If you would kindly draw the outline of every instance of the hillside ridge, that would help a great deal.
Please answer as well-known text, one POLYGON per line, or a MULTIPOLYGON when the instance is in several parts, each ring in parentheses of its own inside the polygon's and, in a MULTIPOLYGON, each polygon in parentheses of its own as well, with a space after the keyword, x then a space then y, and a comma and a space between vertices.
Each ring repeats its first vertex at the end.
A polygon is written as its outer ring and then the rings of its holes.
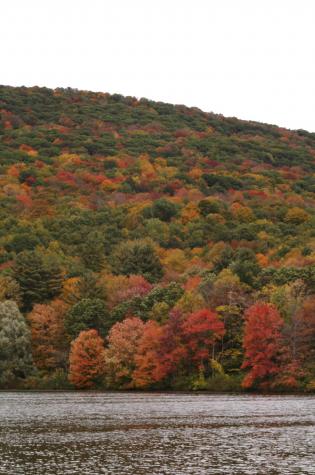
POLYGON ((113 94, 74 90, 0 86, 0 342, 7 341, 6 358, 0 364, 0 387, 74 387, 220 389, 299 390, 312 391, 315 387, 315 321, 313 309, 315 305, 315 134, 302 130, 293 131, 272 125, 226 117, 192 108, 113 94), (80 378, 86 360, 78 355, 94 350, 91 372, 85 381, 80 378), (17 354, 17 340, 20 354, 15 368, 11 361, 17 354), (18 340, 14 337, 17 326, 21 332, 18 340))

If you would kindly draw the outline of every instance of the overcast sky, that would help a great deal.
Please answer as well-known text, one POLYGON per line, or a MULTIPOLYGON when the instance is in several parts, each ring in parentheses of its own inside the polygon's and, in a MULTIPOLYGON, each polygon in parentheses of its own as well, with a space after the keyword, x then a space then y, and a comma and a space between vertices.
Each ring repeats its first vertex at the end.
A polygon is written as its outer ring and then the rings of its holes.
POLYGON ((0 0, 0 84, 11 85, 69 87, 129 95, 197 107, 230 116, 276 124, 293 129, 302 128, 315 132, 315 0, 0 0))

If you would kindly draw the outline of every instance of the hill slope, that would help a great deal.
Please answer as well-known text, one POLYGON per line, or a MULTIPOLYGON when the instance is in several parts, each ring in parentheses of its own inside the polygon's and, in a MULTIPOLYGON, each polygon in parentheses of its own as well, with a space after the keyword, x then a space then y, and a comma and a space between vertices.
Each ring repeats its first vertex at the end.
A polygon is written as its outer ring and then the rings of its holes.
MULTIPOLYGON (((86 346, 85 332, 95 329, 105 338, 112 326, 118 323, 106 343, 105 365, 95 380, 95 374, 87 384, 104 384, 110 387, 232 387, 245 374, 244 387, 315 388, 315 320, 313 311, 315 300, 315 134, 229 118, 190 108, 128 97, 68 89, 24 88, 1 87, 0 206, 0 300, 15 300, 29 325, 21 330, 31 342, 23 351, 25 368, 0 368, 0 385, 58 385, 67 372, 70 340, 86 346), (133 363, 129 365, 117 348, 123 344, 133 363), (260 349, 254 347, 258 338, 263 342, 260 349), (136 335, 132 344, 128 339, 131 334, 136 335), (31 350, 34 364, 28 363, 31 350)), ((79 387, 85 385, 75 378, 83 369, 76 370, 73 356, 70 360, 70 380, 79 387)), ((2 304, 3 320, 13 309, 2 304)))

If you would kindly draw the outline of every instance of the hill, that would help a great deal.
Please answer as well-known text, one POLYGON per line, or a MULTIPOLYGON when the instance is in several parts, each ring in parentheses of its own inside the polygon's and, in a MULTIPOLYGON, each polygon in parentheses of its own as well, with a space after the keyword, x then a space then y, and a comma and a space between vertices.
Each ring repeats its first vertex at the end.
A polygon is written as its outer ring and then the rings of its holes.
POLYGON ((1 86, 0 206, 0 347, 3 357, 0 366, 0 384, 4 387, 64 387, 68 377, 76 387, 153 388, 235 389, 242 382, 244 388, 311 390, 315 387, 315 135, 302 130, 292 131, 269 125, 229 118, 192 108, 130 97, 74 90, 1 86))

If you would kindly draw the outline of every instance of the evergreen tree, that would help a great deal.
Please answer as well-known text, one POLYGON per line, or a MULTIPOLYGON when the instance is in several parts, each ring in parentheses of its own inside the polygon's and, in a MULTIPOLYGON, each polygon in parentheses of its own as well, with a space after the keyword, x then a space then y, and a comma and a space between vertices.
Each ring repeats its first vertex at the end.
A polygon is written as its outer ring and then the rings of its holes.
POLYGON ((146 278, 149 282, 154 283, 161 279, 163 272, 161 263, 150 241, 142 240, 136 240, 134 241, 128 241, 118 246, 118 247, 113 257, 113 271, 115 274, 132 275, 141 275, 146 278))
POLYGON ((59 294, 62 284, 62 277, 59 267, 55 264, 46 264, 40 254, 34 251, 24 251, 17 256, 13 270, 15 280, 17 281, 20 286, 22 295, 23 307, 25 311, 31 310, 34 303, 42 303, 53 298, 59 294))
POLYGON ((30 333, 27 325, 15 302, 11 301, 0 302, 0 386, 7 387, 30 374, 32 370, 32 359, 30 337, 30 333))
POLYGON ((85 266, 89 269, 93 271, 100 271, 104 262, 105 252, 105 248, 104 239, 101 233, 97 231, 89 233, 85 240, 78 246, 80 255, 85 266))
POLYGON ((77 337, 81 331, 92 329, 98 330, 101 335, 105 335, 109 331, 108 322, 108 312, 106 304, 103 300, 96 298, 92 299, 88 298, 81 300, 72 307, 65 317, 65 329, 69 336, 73 339, 77 337))

